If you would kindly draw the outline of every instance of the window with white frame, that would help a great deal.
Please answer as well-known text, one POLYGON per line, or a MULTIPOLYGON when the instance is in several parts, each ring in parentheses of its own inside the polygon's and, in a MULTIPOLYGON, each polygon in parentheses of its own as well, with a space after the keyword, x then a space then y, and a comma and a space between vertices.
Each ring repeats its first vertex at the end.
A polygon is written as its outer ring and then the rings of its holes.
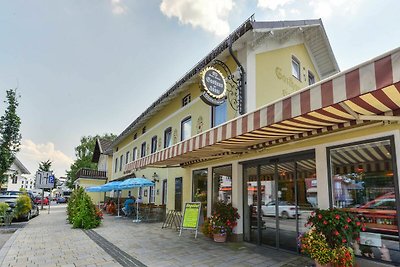
POLYGON ((297 79, 300 81, 301 77, 300 76, 300 61, 296 58, 293 56, 292 57, 292 75, 297 79))
POLYGON ((137 147, 135 147, 134 149, 133 147, 132 160, 133 161, 135 161, 137 158, 137 147))
POLYGON ((141 157, 145 157, 146 155, 146 142, 143 142, 141 146, 141 157))
POLYGON ((182 119, 181 126, 181 141, 183 141, 191 137, 191 117, 188 117, 183 120, 182 119))
POLYGON ((221 105, 212 107, 212 127, 215 127, 227 121, 227 104, 225 100, 221 105))
POLYGON ((118 169, 118 158, 115 158, 115 162, 114 171, 116 173, 118 169))
POLYGON ((191 96, 192 95, 188 94, 182 99, 182 107, 185 106, 191 102, 191 96))
POLYGON ((151 140, 151 153, 155 153, 157 149, 157 136, 153 136, 151 140))
POLYGON ((125 163, 127 164, 129 161, 129 157, 130 151, 128 151, 126 152, 126 156, 125 163))
POLYGON ((172 144, 172 129, 173 128, 169 127, 164 131, 164 148, 170 147, 172 144))
POLYGON ((120 158, 120 164, 119 171, 122 171, 123 161, 123 155, 121 155, 120 158))
POLYGON ((311 71, 308 71, 308 81, 309 85, 311 85, 315 83, 315 77, 311 71))

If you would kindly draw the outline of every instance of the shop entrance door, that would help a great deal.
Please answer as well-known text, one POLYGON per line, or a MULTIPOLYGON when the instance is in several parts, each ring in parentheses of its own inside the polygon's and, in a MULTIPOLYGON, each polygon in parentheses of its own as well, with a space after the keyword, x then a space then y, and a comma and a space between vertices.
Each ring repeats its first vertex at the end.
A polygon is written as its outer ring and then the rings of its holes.
POLYGON ((316 208, 316 182, 312 183, 312 179, 316 181, 315 174, 315 162, 314 153, 303 155, 296 155, 293 157, 281 157, 268 159, 244 166, 244 177, 246 181, 244 195, 244 211, 245 216, 244 221, 244 240, 261 245, 266 245, 286 250, 297 251, 297 237, 299 232, 303 230, 304 223, 312 209, 316 208), (314 192, 315 196, 311 196, 308 192, 314 192), (315 184, 315 188, 311 189, 315 184))

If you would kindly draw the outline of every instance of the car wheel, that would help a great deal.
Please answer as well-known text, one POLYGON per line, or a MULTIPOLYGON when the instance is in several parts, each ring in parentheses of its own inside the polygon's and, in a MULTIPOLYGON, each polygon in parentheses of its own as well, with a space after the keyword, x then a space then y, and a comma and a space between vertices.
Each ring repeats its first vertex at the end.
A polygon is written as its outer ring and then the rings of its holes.
POLYGON ((289 217, 289 215, 287 211, 283 211, 281 214, 281 217, 284 219, 288 219, 289 217))
POLYGON ((24 219, 24 221, 29 221, 31 218, 31 212, 28 212, 28 213, 24 219))

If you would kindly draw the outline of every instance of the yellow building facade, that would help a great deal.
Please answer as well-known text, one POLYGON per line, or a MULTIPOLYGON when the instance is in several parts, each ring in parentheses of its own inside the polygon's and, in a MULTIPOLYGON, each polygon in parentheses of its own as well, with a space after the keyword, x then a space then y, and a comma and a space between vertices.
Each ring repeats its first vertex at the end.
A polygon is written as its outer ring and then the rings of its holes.
MULTIPOLYGON (((399 48, 344 72, 339 70, 321 21, 315 20, 276 22, 256 22, 251 18, 237 29, 170 88, 121 133, 109 148, 112 153, 111 181, 132 177, 145 177, 155 182, 155 187, 132 191, 132 195, 141 195, 145 203, 164 204, 168 210, 182 210, 185 202, 202 201, 209 216, 216 201, 228 202, 237 208, 241 217, 234 231, 237 239, 287 250, 298 251, 297 235, 305 230, 304 223, 313 209, 335 207, 353 210, 366 216, 368 229, 361 239, 361 246, 355 249, 356 255, 372 255, 382 261, 399 262, 398 221, 398 157, 399 150, 400 66, 399 48), (204 72, 210 67, 223 76, 228 90, 225 102, 216 107, 203 100, 204 72)), ((218 83, 217 77, 211 84, 218 83)))

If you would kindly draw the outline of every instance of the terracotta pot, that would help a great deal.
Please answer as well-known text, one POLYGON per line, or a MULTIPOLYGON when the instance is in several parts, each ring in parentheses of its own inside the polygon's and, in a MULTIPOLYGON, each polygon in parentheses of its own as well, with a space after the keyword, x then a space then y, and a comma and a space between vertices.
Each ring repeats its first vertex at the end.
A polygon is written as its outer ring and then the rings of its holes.
POLYGON ((332 265, 330 263, 323 265, 319 263, 319 262, 315 260, 315 266, 318 267, 331 267, 332 265))
POLYGON ((220 243, 226 242, 227 236, 226 234, 213 234, 214 241, 220 243))

